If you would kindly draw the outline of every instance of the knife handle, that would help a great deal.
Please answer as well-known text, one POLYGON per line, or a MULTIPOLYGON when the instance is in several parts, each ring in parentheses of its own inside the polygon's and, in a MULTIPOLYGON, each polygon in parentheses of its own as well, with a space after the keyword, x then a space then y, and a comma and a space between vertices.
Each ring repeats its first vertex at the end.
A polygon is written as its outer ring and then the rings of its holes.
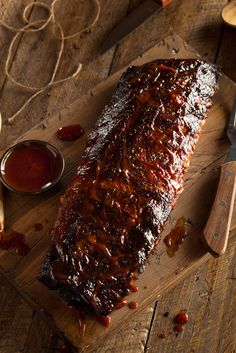
POLYGON ((170 4, 172 0, 155 0, 155 2, 156 2, 163 7, 165 7, 170 4))
POLYGON ((211 212, 204 230, 203 235, 203 239, 208 248, 212 255, 217 256, 224 254, 227 246, 232 215, 235 197, 236 189, 236 162, 232 161, 224 164, 220 167, 220 178, 214 202, 212 207, 211 212))

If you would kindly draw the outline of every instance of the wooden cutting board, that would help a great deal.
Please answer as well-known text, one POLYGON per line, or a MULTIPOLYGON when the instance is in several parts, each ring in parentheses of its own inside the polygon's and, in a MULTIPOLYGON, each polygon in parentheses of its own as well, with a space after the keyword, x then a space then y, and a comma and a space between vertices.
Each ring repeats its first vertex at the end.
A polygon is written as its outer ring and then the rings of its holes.
MULTIPOLYGON (((75 171, 85 145, 85 136, 74 142, 63 142, 58 140, 55 133, 60 126, 76 123, 80 123, 84 128, 87 134, 100 114, 104 106, 108 102, 120 76, 123 69, 109 78, 72 105, 45 121, 23 136, 18 140, 39 139, 47 141, 56 146, 64 155, 66 162, 66 168, 61 182, 53 189, 40 196, 28 196, 10 192, 6 192, 6 229, 12 229, 25 234, 27 243, 32 249, 26 257, 20 257, 13 251, 0 251, 0 264, 11 280, 15 281, 20 290, 29 296, 52 317, 57 326, 74 345, 80 348, 82 352, 94 352, 98 350, 104 337, 112 334, 128 321, 134 318, 135 314, 146 308, 153 302, 166 290, 188 275, 210 258, 203 246, 200 237, 209 212, 216 188, 218 172, 218 166, 223 162, 229 147, 225 132, 236 88, 232 81, 223 75, 220 80, 220 88, 214 99, 214 103, 204 127, 190 166, 184 185, 184 189, 170 218, 162 238, 172 229, 176 221, 183 216, 190 221, 187 227, 188 237, 173 258, 167 255, 165 244, 161 241, 157 253, 151 256, 149 264, 137 282, 139 291, 130 295, 127 301, 136 300, 139 308, 131 311, 127 306, 112 313, 110 326, 106 328, 92 318, 87 319, 85 336, 81 337, 78 329, 78 325, 70 309, 66 306, 55 292, 48 289, 36 279, 43 258, 46 253, 50 243, 48 232, 52 228, 58 209, 59 198, 75 171), (40 222, 44 228, 37 232, 33 226, 40 222)), ((173 34, 153 47, 131 64, 142 64, 158 58, 192 58, 197 56, 193 49, 187 46, 182 39, 173 34)), ((233 228, 236 224, 236 212, 234 211, 232 223, 233 228)))

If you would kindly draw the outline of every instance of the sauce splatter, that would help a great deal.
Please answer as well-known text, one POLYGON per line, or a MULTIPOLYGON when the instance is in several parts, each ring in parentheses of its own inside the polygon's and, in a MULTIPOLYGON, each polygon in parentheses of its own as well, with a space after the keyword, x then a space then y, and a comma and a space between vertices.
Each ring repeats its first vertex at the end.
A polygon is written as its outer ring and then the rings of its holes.
POLYGON ((180 217, 182 218, 178 219, 175 225, 175 226, 167 236, 165 237, 164 242, 166 244, 167 248, 167 254, 171 257, 173 257, 178 249, 180 248, 180 246, 183 242, 186 237, 186 230, 185 228, 186 220, 184 217, 180 217))
POLYGON ((108 327, 109 326, 111 322, 111 318, 108 316, 102 316, 104 317, 100 317, 102 318, 100 319, 102 324, 106 327, 108 327))
POLYGON ((177 334, 182 331, 183 331, 184 327, 184 325, 188 322, 189 318, 188 313, 185 311, 184 310, 180 311, 175 317, 174 320, 176 324, 174 327, 174 331, 175 330, 177 334))
POLYGON ((163 339, 167 337, 168 336, 164 333, 161 333, 157 336, 161 339, 163 339))
POLYGON ((43 225, 41 223, 38 223, 34 224, 34 230, 37 232, 41 231, 43 229, 43 225))
POLYGON ((183 325, 187 323, 189 319, 188 313, 186 311, 182 311, 180 312, 176 315, 174 319, 177 324, 179 324, 183 325))
POLYGON ((74 124, 74 125, 63 126, 57 130, 57 136, 60 140, 67 141, 73 141, 79 138, 83 135, 84 131, 82 127, 78 124, 74 124))
POLYGON ((132 310, 137 308, 138 306, 137 302, 133 301, 131 301, 128 306, 131 310, 132 308, 132 310))
POLYGON ((168 317, 169 316, 169 312, 168 311, 163 314, 164 317, 168 317))
POLYGON ((28 245, 25 242, 25 238, 24 234, 15 231, 11 231, 8 235, 4 235, 4 238, 0 240, 0 248, 3 250, 7 250, 14 249, 18 255, 19 254, 21 256, 25 256, 29 253, 30 249, 28 245))
POLYGON ((135 292, 133 293, 138 292, 138 288, 139 287, 135 286, 133 287, 132 288, 132 292, 135 292))
POLYGON ((177 332, 179 332, 183 331, 183 325, 177 324, 176 326, 175 324, 174 330, 177 332))

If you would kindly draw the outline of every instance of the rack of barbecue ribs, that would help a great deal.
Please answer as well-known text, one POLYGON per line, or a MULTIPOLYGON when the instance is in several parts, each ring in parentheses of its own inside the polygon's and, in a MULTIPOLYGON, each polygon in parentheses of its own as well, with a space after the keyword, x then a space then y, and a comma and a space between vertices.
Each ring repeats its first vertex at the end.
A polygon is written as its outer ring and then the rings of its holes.
POLYGON ((39 279, 51 289, 57 289, 62 297, 71 305, 93 312, 98 317, 106 316, 119 306, 122 300, 131 290, 138 275, 143 272, 148 258, 160 239, 160 234, 183 187, 184 176, 208 111, 212 104, 212 97, 217 87, 218 71, 216 67, 200 60, 173 60, 159 60, 136 67, 130 67, 121 77, 110 102, 104 109, 94 128, 87 140, 87 144, 76 174, 61 200, 59 212, 51 235, 52 241, 51 248, 42 265, 39 279))

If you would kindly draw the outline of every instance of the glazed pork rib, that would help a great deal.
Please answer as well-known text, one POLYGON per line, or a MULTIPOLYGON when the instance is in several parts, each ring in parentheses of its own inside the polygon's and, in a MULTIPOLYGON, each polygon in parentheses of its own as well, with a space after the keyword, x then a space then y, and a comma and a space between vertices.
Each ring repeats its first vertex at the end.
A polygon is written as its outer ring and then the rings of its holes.
POLYGON ((134 281, 143 270, 149 255, 159 241, 161 232, 183 186, 184 175, 208 110, 212 103, 211 99, 217 87, 218 70, 213 66, 199 60, 157 60, 139 67, 131 67, 123 74, 113 95, 110 104, 106 106, 94 129, 89 135, 86 148, 76 174, 61 200, 60 210, 52 234, 52 246, 43 263, 39 279, 51 289, 58 289, 62 297, 70 304, 93 312, 99 316, 107 316, 133 288, 134 281))

